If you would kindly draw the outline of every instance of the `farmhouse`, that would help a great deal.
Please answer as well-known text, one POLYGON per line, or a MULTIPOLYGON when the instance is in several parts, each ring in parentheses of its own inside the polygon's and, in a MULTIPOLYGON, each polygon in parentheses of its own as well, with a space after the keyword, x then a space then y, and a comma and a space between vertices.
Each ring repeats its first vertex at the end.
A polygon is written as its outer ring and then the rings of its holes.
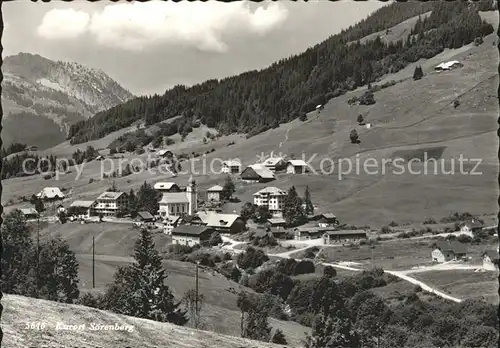
POLYGON ((207 197, 208 201, 217 201, 215 202, 221 201, 222 197, 223 187, 219 185, 217 185, 210 187, 207 191, 207 197))
POLYGON ((70 205, 69 209, 69 213, 72 215, 83 215, 87 217, 89 217, 93 215, 95 206, 96 206, 96 201, 90 201, 76 200, 70 205))
POLYGON ((294 239, 297 240, 304 240, 317 239, 321 237, 325 233, 331 230, 331 229, 319 227, 320 226, 314 226, 308 225, 310 226, 302 226, 294 228, 293 232, 294 234, 294 239))
POLYGON ((154 185, 154 189, 161 192, 179 192, 183 191, 181 189, 176 183, 172 182, 158 182, 154 185))
POLYGON ((222 214, 211 211, 205 212, 198 212, 197 214, 203 223, 205 225, 222 234, 234 234, 242 232, 246 229, 246 225, 239 215, 235 214, 222 214))
POLYGON ((324 244, 332 244, 346 242, 354 241, 358 241, 362 239, 366 239, 367 237, 366 231, 362 230, 343 230, 341 231, 326 231, 323 235, 324 244))
POLYGON ((164 192, 162 198, 159 203, 159 214, 162 219, 172 216, 179 216, 183 214, 193 215, 197 211, 198 201, 196 184, 195 180, 191 177, 189 181, 189 185, 186 187, 185 191, 177 192, 164 192))
POLYGON ((171 233, 172 237, 173 244, 177 244, 189 246, 193 246, 201 243, 205 241, 208 241, 213 231, 210 227, 206 226, 192 225, 182 225, 172 229, 171 233))
POLYGON ((65 196, 59 188, 55 187, 46 187, 36 195, 39 198, 43 200, 54 200, 63 199, 65 196))
POLYGON ((463 67, 463 64, 458 61, 454 60, 455 61, 450 61, 441 63, 435 67, 435 70, 438 71, 450 70, 456 68, 463 67))
POLYGON ((289 160, 287 163, 287 173, 290 174, 304 174, 309 171, 309 167, 307 163, 303 160, 289 160))
POLYGON ((104 156, 102 155, 98 155, 95 159, 96 161, 100 161, 104 160, 104 156))
POLYGON ((483 224, 482 224, 478 221, 476 219, 472 219, 472 220, 462 223, 460 227, 460 232, 463 234, 469 235, 470 237, 474 237, 474 235, 481 232, 483 228, 483 224))
POLYGON ((457 242, 449 242, 441 241, 436 244, 434 249, 431 254, 433 262, 438 262, 440 263, 453 260, 459 260, 465 257, 467 252, 466 247, 464 244, 457 242))
POLYGON ((287 230, 282 227, 270 227, 266 228, 266 231, 272 234, 273 237, 277 239, 286 239, 287 235, 287 230))
POLYGON ((104 192, 96 199, 97 203, 94 208, 95 213, 99 215, 110 216, 117 216, 121 212, 125 211, 128 205, 128 195, 124 192, 104 192))
POLYGON ((254 205, 259 206, 263 206, 267 207, 269 211, 273 216, 278 217, 282 215, 282 211, 287 194, 285 191, 275 187, 267 187, 255 193, 254 194, 254 205))
POLYGON ((287 167, 287 162, 281 157, 272 157, 267 159, 261 164, 265 167, 269 169, 273 173, 277 171, 283 170, 287 167))
POLYGON ((331 227, 335 226, 339 224, 339 222, 337 218, 334 214, 330 213, 324 213, 316 215, 309 220, 311 221, 315 221, 318 225, 320 227, 331 227))
POLYGON ((266 223, 269 224, 270 227, 282 227, 286 225, 286 221, 283 218, 279 217, 275 217, 273 218, 267 219, 266 223))
POLYGON ((153 222, 154 220, 154 216, 150 213, 146 211, 141 211, 137 213, 137 217, 140 221, 145 222, 153 222))
POLYGON ((241 180, 251 183, 255 183, 260 182, 260 183, 267 182, 271 181, 275 179, 274 173, 267 168, 260 164, 255 164, 247 167, 241 174, 241 180))
POLYGON ((30 219, 37 219, 39 216, 39 214, 37 210, 33 208, 21 208, 20 210, 23 215, 25 219, 29 220, 30 219))
POLYGON ((227 160, 229 161, 224 161, 222 164, 222 172, 228 174, 236 174, 240 173, 241 168, 241 164, 239 160, 227 160))
POLYGON ((487 251, 483 253, 483 269, 491 271, 498 271, 499 269, 499 253, 497 249, 497 251, 491 250, 492 251, 487 251))

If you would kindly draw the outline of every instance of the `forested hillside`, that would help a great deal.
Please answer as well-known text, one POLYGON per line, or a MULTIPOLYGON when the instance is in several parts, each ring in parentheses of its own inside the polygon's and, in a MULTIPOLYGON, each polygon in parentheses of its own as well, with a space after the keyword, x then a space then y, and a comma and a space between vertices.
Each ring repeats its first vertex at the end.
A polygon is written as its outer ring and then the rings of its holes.
MULTIPOLYGON (((213 79, 191 87, 177 86, 169 90, 162 96, 140 97, 97 114, 94 118, 79 122, 71 127, 69 135, 72 144, 80 143, 99 138, 129 125, 142 117, 148 125, 180 115, 184 116, 184 121, 178 124, 188 128, 197 120, 210 127, 217 128, 223 134, 238 132, 254 135, 300 116, 331 99, 353 89, 376 81, 385 74, 398 71, 421 58, 430 58, 448 48, 458 48, 493 32, 493 27, 480 18, 478 11, 492 10, 494 5, 491 1, 477 3, 436 1, 424 2, 394 3, 375 12, 365 20, 311 48, 300 54, 279 61, 260 71, 255 70, 220 80, 213 79), (385 43, 378 37, 363 44, 356 40, 389 27, 407 19, 431 11, 430 16, 417 22, 413 34, 409 40, 385 43)), ((185 133, 184 129, 178 129, 178 133, 185 133)))

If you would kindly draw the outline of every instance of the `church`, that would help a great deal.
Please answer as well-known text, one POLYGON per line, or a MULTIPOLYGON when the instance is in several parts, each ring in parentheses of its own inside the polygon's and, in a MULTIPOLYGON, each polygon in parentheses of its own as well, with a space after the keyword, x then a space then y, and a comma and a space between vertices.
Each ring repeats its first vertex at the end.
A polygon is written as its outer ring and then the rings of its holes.
POLYGON ((163 192, 162 198, 159 202, 159 215, 163 221, 172 217, 177 217, 183 215, 193 215, 196 213, 198 200, 196 184, 195 180, 191 177, 190 177, 188 186, 183 191, 181 188, 180 192, 163 192))

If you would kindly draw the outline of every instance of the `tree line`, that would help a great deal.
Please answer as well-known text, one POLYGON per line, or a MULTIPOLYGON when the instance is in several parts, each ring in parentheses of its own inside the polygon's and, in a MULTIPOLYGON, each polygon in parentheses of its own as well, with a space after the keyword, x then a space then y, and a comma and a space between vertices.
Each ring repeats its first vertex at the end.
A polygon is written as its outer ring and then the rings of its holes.
POLYGON ((219 80, 213 79, 190 87, 178 85, 161 95, 139 97, 97 114, 92 118, 79 122, 71 127, 69 135, 73 144, 99 138, 131 124, 139 119, 144 119, 149 125, 178 116, 188 125, 196 121, 217 129, 222 134, 237 132, 246 133, 251 136, 299 117, 327 101, 348 91, 375 81, 385 74, 396 72, 421 58, 430 58, 448 48, 457 48, 493 32, 493 27, 481 19, 476 8, 465 2, 432 2, 394 3, 376 12, 360 24, 333 36, 300 54, 283 59, 260 71, 255 70, 219 80), (358 36, 377 32, 382 27, 432 10, 432 15, 418 22, 411 37, 394 42, 384 43, 379 36, 373 40, 361 43, 358 36))

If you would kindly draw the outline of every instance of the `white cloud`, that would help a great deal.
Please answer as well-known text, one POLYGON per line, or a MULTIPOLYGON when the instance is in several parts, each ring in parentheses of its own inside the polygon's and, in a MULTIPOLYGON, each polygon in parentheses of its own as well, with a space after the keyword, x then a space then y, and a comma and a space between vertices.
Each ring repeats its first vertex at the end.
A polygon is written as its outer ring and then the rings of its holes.
POLYGON ((90 18, 89 14, 83 11, 76 11, 72 9, 52 9, 46 13, 41 23, 37 29, 38 34, 44 38, 53 39, 70 39, 75 38, 82 34, 86 31, 90 18))
MULTIPOLYGON (((260 7, 252 11, 247 2, 228 3, 214 2, 182 2, 178 3, 158 1, 106 5, 103 10, 92 14, 90 20, 85 21, 84 29, 91 33, 96 39, 98 43, 109 47, 137 51, 153 46, 170 44, 195 47, 201 50, 223 52, 228 49, 225 39, 231 36, 248 35, 263 35, 281 25, 288 15, 288 10, 279 3, 272 3, 265 7, 260 7)), ((39 29, 39 34, 44 25, 50 28, 48 22, 64 22, 50 11, 46 15, 39 29)), ((60 12, 56 14, 68 14, 68 21, 74 21, 76 11, 71 12, 60 12)), ((70 31, 70 35, 74 35, 75 30, 68 26, 66 30, 70 31)), ((59 31, 65 30, 59 27, 59 31)), ((81 26, 79 33, 82 33, 81 26)), ((47 37, 51 35, 41 35, 47 37)))

